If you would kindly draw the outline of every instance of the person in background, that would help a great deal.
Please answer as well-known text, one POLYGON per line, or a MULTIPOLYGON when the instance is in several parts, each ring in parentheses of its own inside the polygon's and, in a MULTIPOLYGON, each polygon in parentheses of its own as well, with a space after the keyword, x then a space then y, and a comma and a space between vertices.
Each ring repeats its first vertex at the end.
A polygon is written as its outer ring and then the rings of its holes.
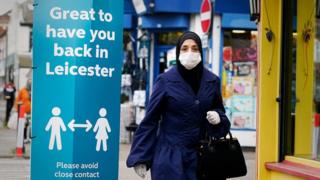
POLYGON ((5 85, 3 91, 4 97, 6 101, 6 115, 4 123, 5 128, 6 127, 9 119, 10 117, 11 110, 14 104, 15 100, 15 95, 16 89, 14 84, 12 80, 11 80, 6 84, 5 85))
POLYGON ((19 105, 23 105, 25 108, 26 115, 31 113, 31 82, 30 78, 27 82, 26 86, 20 89, 18 93, 18 95, 15 102, 15 107, 18 113, 19 112, 19 105))
POLYGON ((26 122, 24 130, 24 140, 30 141, 28 139, 28 130, 27 130, 29 126, 30 122, 31 108, 31 81, 30 78, 27 82, 25 87, 21 88, 16 99, 15 103, 15 107, 19 115, 19 108, 20 106, 24 106, 26 115, 26 122))
POLYGON ((177 65, 159 76, 156 81, 154 86, 152 95, 148 104, 146 114, 135 133, 130 153, 127 159, 127 167, 134 167, 135 172, 141 177, 144 178, 148 169, 151 169, 151 174, 152 180, 197 180, 197 168, 198 148, 200 140, 204 138, 207 132, 209 136, 217 138, 224 137, 228 132, 230 128, 230 123, 226 115, 222 100, 220 88, 220 79, 215 75, 206 69, 203 64, 202 45, 199 37, 196 33, 188 31, 183 34, 179 39, 176 48, 177 65))

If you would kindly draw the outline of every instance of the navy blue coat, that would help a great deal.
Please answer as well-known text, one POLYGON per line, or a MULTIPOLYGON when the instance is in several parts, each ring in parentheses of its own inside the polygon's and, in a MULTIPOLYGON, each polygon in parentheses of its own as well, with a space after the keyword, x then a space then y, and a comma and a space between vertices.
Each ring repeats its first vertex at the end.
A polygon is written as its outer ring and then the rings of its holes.
POLYGON ((220 89, 220 81, 218 77, 204 68, 200 88, 196 95, 191 87, 183 79, 175 66, 167 72, 162 74, 157 78, 151 98, 148 105, 145 117, 135 133, 130 153, 127 160, 127 166, 131 167, 141 163, 147 164, 151 169, 152 180, 196 180, 197 158, 197 153, 196 146, 199 142, 204 127, 206 127, 209 135, 219 138, 226 135, 230 127, 230 123, 225 114, 220 89), (206 112, 212 110, 219 113, 221 121, 218 125, 211 125, 206 118, 206 112))

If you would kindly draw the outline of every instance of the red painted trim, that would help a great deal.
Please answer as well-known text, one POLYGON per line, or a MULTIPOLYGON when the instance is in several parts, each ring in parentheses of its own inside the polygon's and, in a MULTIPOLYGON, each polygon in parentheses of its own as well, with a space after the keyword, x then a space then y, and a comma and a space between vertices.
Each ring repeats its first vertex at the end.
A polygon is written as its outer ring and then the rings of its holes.
POLYGON ((16 148, 16 157, 22 157, 23 155, 23 148, 16 148))
POLYGON ((308 179, 309 180, 320 180, 320 168, 311 167, 309 166, 284 160, 283 162, 279 163, 265 163, 265 167, 269 170, 271 170, 299 177, 308 179))
POLYGON ((320 127, 320 114, 316 113, 315 112, 315 117, 314 126, 316 127, 320 127))
POLYGON ((25 106, 24 105, 20 105, 19 114, 19 118, 24 118, 25 116, 25 106))

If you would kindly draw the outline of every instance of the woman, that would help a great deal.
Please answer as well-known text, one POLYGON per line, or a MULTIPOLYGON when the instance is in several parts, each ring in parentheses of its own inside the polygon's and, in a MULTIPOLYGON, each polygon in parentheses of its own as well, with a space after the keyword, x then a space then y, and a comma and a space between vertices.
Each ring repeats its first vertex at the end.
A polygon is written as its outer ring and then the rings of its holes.
POLYGON ((144 178, 146 174, 147 169, 151 168, 151 175, 153 180, 196 180, 197 160, 197 145, 206 132, 211 136, 218 138, 225 136, 230 128, 230 123, 225 114, 225 110, 222 103, 222 99, 220 89, 220 81, 218 77, 203 67, 202 45, 199 36, 193 32, 186 32, 179 38, 176 49, 177 65, 167 72, 159 76, 154 86, 154 89, 147 108, 146 115, 136 131, 129 156, 127 162, 127 167, 133 167, 138 175, 144 178))

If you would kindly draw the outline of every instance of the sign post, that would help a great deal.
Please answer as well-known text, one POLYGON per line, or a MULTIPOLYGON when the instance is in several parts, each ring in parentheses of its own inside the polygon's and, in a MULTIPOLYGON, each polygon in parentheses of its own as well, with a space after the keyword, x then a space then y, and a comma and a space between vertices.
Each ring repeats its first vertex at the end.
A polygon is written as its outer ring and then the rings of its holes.
POLYGON ((33 33, 34 37, 33 61, 32 116, 32 133, 31 168, 31 180, 72 179, 103 179, 114 180, 118 179, 119 134, 120 114, 120 87, 122 54, 123 18, 123 0, 115 1, 89 0, 84 1, 72 0, 35 0, 33 33))

